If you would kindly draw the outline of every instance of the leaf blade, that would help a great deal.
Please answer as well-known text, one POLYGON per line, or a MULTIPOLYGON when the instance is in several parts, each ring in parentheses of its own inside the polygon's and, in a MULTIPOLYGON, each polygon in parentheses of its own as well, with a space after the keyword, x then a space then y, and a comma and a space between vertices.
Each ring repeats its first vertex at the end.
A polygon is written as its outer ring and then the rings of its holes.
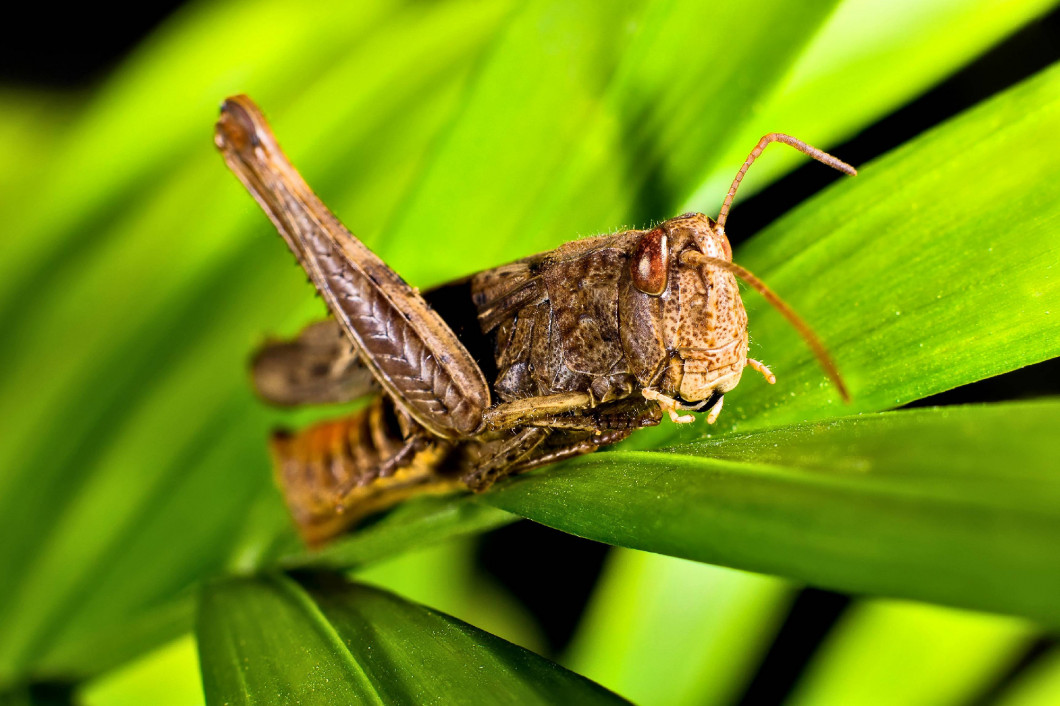
POLYGON ((664 452, 618 451, 583 457, 545 473, 518 478, 482 498, 485 502, 564 531, 607 543, 786 577, 845 592, 892 596, 1026 616, 1051 624, 1060 622, 1055 596, 1060 589, 1060 567, 1055 560, 1060 534, 1060 482, 1054 463, 1060 443, 1050 431, 1060 420, 1060 401, 900 412, 784 427, 741 437, 724 437, 664 452), (908 457, 920 458, 921 464, 905 470, 908 457), (932 466, 952 470, 934 475, 924 470, 932 466), (1026 469, 1013 478, 1009 468, 1026 469))
POLYGON ((459 121, 446 136, 399 217, 388 231, 384 253, 402 273, 428 282, 453 274, 443 252, 428 262, 410 256, 423 233, 431 233, 439 222, 461 223, 461 233, 477 246, 453 259, 457 268, 488 268, 503 260, 554 247, 566 240, 662 216, 678 206, 682 184, 691 183, 716 154, 718 145, 766 88, 780 79, 784 64, 805 44, 835 3, 830 0, 797 5, 769 0, 755 0, 752 6, 705 5, 689 0, 668 4, 629 0, 606 6, 545 1, 527 4, 502 36, 468 96, 459 121), (686 35, 690 26, 710 26, 712 42, 672 42, 673 37, 686 35), (747 25, 747 14, 772 17, 770 23, 747 25), (529 62, 535 66, 534 73, 520 70, 529 62))
POLYGON ((282 575, 259 579, 233 579, 205 588, 198 628, 207 703, 249 703, 281 697, 302 699, 302 703, 330 703, 355 697, 371 703, 423 703, 436 698, 448 703, 626 703, 600 687, 533 654, 447 616, 407 602, 388 593, 333 577, 305 576, 300 584, 282 575))
MULTIPOLYGON (((791 133, 817 146, 834 145, 918 96, 1020 27, 1048 11, 1056 3, 1051 0, 1031 0, 1015 3, 980 0, 959 3, 906 1, 882 3, 871 0, 848 0, 842 2, 790 67, 785 76, 758 104, 723 148, 723 154, 680 211, 704 209, 710 214, 719 207, 736 169, 761 135, 777 131, 791 133)), ((781 151, 758 163, 741 185, 740 197, 745 198, 806 159, 797 153, 781 151)))
POLYGON ((1002 676, 1004 671, 1030 643, 1036 631, 1033 625, 1022 620, 897 601, 871 600, 856 604, 842 616, 811 661, 788 699, 792 706, 857 704, 867 706, 901 703, 910 706, 926 706, 948 703, 972 703, 1002 676), (902 679, 893 678, 900 671, 902 679))
POLYGON ((792 585, 779 579, 642 552, 614 548, 609 554, 603 573, 562 664, 643 706, 693 704, 721 706, 734 703, 751 679, 782 624, 793 595, 792 585))
MULTIPOLYGON (((0 348, 11 374, 0 380, 0 407, 13 425, 0 444, 0 526, 17 540, 0 545, 0 623, 0 682, 40 666, 79 676, 76 655, 97 669, 103 656, 80 650, 93 636, 108 644, 123 619, 137 621, 139 612, 225 566, 226 548, 249 500, 269 483, 262 436, 279 414, 266 412, 250 393, 243 377, 246 353, 279 320, 291 326, 318 312, 278 242, 276 250, 244 247, 244 240, 268 227, 221 163, 208 137, 219 97, 242 88, 239 70, 221 61, 216 68, 225 78, 217 84, 189 79, 198 90, 216 92, 206 113, 198 101, 179 107, 193 117, 166 126, 197 140, 191 153, 165 162, 174 175, 156 188, 142 204, 135 193, 93 190, 82 197, 122 203, 122 217, 100 226, 92 212, 73 214, 78 224, 61 233, 65 247, 86 231, 95 234, 74 259, 65 251, 29 308, 14 301, 20 321, 0 348), (167 547, 179 536, 172 562, 159 561, 159 547, 167 547), (30 608, 22 610, 19 595, 33 595, 30 608), (157 500, 174 492, 160 513, 157 500), (148 557, 137 566, 131 556, 148 557), (140 554, 148 540, 155 548, 140 554)), ((470 3, 456 1, 432 7, 407 6, 397 12, 386 1, 334 17, 325 61, 341 48, 345 55, 304 91, 292 115, 299 132, 322 143, 314 152, 330 167, 326 185, 341 181, 334 161, 353 156, 370 166, 383 156, 400 162, 381 175, 363 174, 371 206, 364 218, 384 218, 456 104, 468 70, 507 8, 504 2, 470 3), (367 16, 372 37, 354 47, 331 43, 352 16, 367 16), (393 81, 423 56, 438 62, 409 81, 393 81), (401 38, 414 42, 416 50, 388 54, 378 51, 401 38), (335 91, 344 83, 344 99, 333 111, 335 91), (350 129, 350 111, 367 114, 350 129), (407 110, 409 100, 423 107, 423 112, 407 110)), ((86 123, 93 151, 103 149, 115 126, 98 114, 86 123)), ((301 16, 291 35, 313 44, 304 25, 330 21, 326 13, 301 16)), ((168 41, 187 43, 184 59, 194 56, 203 38, 185 28, 168 41)), ((138 68, 138 82, 169 75, 172 65, 138 68)), ((246 57, 235 51, 230 60, 271 65, 278 55, 246 57)), ((143 100, 117 77, 123 102, 143 100)), ((143 156, 153 159, 174 145, 153 145, 143 156)), ((263 15, 255 18, 254 27, 267 26, 277 18, 263 15)), ((122 174, 147 168, 137 158, 122 174)), ((210 12, 261 12, 257 6, 210 12)), ((156 109, 163 110, 180 96, 169 95, 156 109)), ((115 149, 136 149, 125 141, 115 149)))
MULTIPOLYGON (((716 430, 745 430, 851 413, 890 409, 953 388, 1060 355, 1060 322, 1054 302, 1060 299, 1060 280, 1053 271, 1060 249, 1053 234, 1060 228, 1060 152, 1038 148, 1060 119, 1060 64, 923 134, 798 207, 737 250, 734 259, 762 278, 814 328, 834 357, 852 392, 853 404, 844 407, 803 341, 781 316, 753 294, 744 298, 752 341, 750 355, 769 364, 778 378, 774 386, 752 378, 728 396, 716 430)), ((696 438, 700 430, 663 426, 631 440, 641 448, 696 438)))

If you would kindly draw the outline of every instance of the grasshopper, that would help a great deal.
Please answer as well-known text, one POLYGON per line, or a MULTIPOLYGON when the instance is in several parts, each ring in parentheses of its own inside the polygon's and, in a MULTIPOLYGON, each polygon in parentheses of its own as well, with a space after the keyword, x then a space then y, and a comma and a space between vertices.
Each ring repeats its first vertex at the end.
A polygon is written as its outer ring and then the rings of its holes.
POLYGON ((267 214, 326 303, 333 318, 309 326, 293 340, 268 342, 253 358, 252 375, 257 392, 269 403, 288 405, 346 401, 373 394, 366 409, 296 433, 276 432, 270 443, 278 480, 303 539, 312 546, 322 544, 367 516, 413 495, 467 488, 481 493, 500 478, 592 451, 624 439, 637 429, 659 424, 665 414, 675 423, 693 422, 692 412, 705 411, 710 424, 718 418, 725 394, 737 387, 745 366, 776 382, 767 365, 748 357, 747 318, 737 285, 738 277, 765 296, 801 333, 844 398, 850 398, 834 363, 812 330, 752 273, 734 263, 724 227, 735 193, 749 166, 770 142, 782 142, 852 176, 855 168, 790 136, 775 133, 763 136, 735 177, 716 220, 690 212, 646 230, 632 230, 580 240, 419 293, 349 232, 323 204, 287 160, 259 109, 244 95, 224 101, 214 138, 227 164, 267 214))

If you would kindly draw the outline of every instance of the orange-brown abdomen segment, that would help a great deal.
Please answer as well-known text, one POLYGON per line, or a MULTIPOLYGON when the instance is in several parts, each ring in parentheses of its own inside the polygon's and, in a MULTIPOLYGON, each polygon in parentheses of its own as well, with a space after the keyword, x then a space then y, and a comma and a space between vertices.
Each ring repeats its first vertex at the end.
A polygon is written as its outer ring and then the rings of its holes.
POLYGON ((343 418, 319 423, 296 433, 276 432, 269 443, 277 480, 300 533, 307 544, 317 546, 344 531, 369 515, 388 508, 414 494, 455 490, 463 487, 458 480, 438 475, 437 468, 449 447, 443 443, 428 443, 395 468, 387 462, 406 447, 392 413, 392 402, 381 396, 366 408, 343 418))

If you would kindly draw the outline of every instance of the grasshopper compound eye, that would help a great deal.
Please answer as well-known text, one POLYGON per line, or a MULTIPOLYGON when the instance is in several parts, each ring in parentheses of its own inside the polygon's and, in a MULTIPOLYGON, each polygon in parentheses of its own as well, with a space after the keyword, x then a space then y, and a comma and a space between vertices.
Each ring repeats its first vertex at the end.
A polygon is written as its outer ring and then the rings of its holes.
POLYGON ((630 272, 633 285, 641 292, 654 296, 660 295, 666 290, 668 277, 669 259, 669 250, 667 233, 661 228, 656 228, 645 234, 638 243, 630 261, 630 272))

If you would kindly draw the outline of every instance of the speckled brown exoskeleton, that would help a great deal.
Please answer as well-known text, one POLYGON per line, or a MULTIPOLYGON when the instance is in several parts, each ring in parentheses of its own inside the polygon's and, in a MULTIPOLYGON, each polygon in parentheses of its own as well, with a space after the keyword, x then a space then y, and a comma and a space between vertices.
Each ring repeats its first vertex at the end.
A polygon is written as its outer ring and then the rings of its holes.
POLYGON ((809 328, 754 275, 734 263, 724 226, 734 194, 748 167, 769 142, 782 141, 837 169, 855 175, 854 168, 785 134, 763 136, 737 174, 716 221, 696 212, 673 218, 647 230, 632 230, 577 241, 419 293, 358 240, 323 205, 284 156, 258 108, 244 95, 224 102, 214 138, 227 163, 266 212, 326 302, 333 318, 309 326, 294 340, 269 343, 255 355, 252 373, 258 393, 269 402, 285 405, 346 401, 373 394, 368 407, 347 417, 295 433, 277 432, 270 443, 278 479, 301 534, 309 544, 320 544, 367 516, 411 495, 464 488, 482 492, 500 478, 609 445, 667 416, 677 424, 693 421, 692 411, 705 411, 711 424, 721 411, 724 395, 736 387, 746 366, 774 382, 767 366, 748 357, 747 319, 737 285, 737 276, 759 291, 799 329, 844 397, 849 397, 833 362, 809 328))

